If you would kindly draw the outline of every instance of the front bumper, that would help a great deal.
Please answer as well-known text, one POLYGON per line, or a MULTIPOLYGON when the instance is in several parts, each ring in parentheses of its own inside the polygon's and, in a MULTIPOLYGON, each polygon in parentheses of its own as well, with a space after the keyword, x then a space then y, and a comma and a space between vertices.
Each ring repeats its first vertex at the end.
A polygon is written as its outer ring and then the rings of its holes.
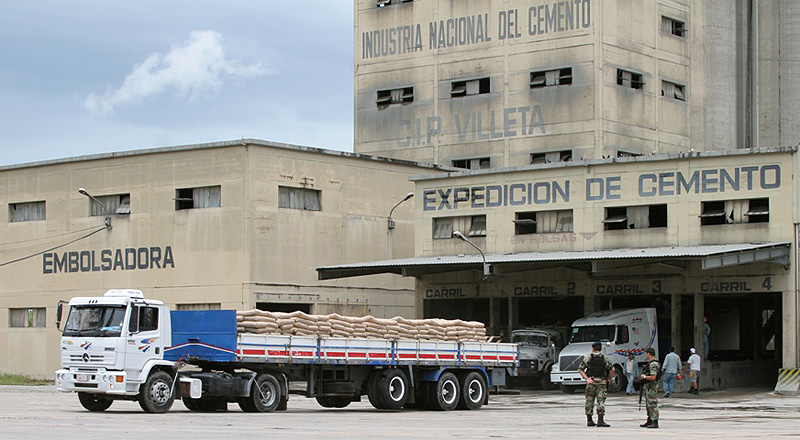
POLYGON ((116 395, 134 395, 138 394, 139 384, 130 383, 124 371, 108 371, 104 369, 87 369, 60 369, 55 372, 56 377, 55 384, 58 391, 69 392, 83 392, 116 395))
POLYGON ((552 383, 558 383, 564 385, 586 385, 585 379, 577 372, 551 372, 550 379, 552 383))

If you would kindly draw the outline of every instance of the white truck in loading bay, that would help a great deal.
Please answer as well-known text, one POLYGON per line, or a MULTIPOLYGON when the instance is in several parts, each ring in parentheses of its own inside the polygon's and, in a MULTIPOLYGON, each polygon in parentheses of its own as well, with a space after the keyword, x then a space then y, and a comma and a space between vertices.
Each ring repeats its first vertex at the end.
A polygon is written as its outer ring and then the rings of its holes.
POLYGON ((599 341, 602 343, 602 351, 611 361, 616 371, 614 377, 608 387, 608 392, 618 392, 625 389, 627 382, 624 372, 624 366, 629 354, 633 353, 638 364, 646 363, 645 350, 652 346, 658 354, 658 338, 656 312, 655 308, 639 308, 598 311, 573 322, 569 344, 559 353, 559 361, 551 368, 551 381, 560 385, 561 390, 566 393, 571 393, 581 386, 585 386, 586 382, 578 372, 578 368, 584 357, 592 351, 592 343, 599 341))
POLYGON ((238 333, 236 312, 232 310, 170 311, 161 301, 145 299, 138 290, 110 290, 102 297, 78 297, 69 301, 70 310, 61 339, 62 368, 55 373, 57 390, 77 392, 81 404, 90 411, 104 411, 116 400, 136 400, 145 412, 158 413, 168 411, 177 397, 192 411, 213 411, 227 407, 227 402, 236 402, 245 412, 267 412, 286 409, 290 381, 305 381, 305 390, 297 393, 317 400, 322 407, 342 408, 367 395, 371 404, 380 409, 398 409, 411 406, 437 410, 477 409, 488 402, 488 386, 504 384, 507 375, 515 376, 518 365, 517 344, 498 343, 339 337, 320 337, 274 334, 238 333))

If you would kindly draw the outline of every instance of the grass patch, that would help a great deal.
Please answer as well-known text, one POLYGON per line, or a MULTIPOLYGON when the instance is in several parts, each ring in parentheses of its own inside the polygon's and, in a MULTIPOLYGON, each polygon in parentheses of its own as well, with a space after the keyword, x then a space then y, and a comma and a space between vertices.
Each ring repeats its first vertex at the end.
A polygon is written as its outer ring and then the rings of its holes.
POLYGON ((51 384, 51 381, 32 379, 28 377, 20 375, 16 375, 0 374, 0 385, 46 385, 51 384))

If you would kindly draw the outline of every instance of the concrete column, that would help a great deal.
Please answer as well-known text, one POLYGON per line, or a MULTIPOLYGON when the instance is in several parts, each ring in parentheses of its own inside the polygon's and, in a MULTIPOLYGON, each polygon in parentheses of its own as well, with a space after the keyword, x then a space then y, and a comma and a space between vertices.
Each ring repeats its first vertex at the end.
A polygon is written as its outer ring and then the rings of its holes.
MULTIPOLYGON (((680 295, 672 292, 670 296, 671 298, 671 345, 675 347, 675 353, 682 353, 681 340, 681 322, 680 318, 681 314, 680 295)), ((660 347, 663 352, 668 352, 669 347, 660 347)))
POLYGON ((693 334, 694 345, 698 354, 702 356, 703 350, 703 318, 705 314, 704 309, 704 295, 700 293, 694 293, 694 305, 693 334))

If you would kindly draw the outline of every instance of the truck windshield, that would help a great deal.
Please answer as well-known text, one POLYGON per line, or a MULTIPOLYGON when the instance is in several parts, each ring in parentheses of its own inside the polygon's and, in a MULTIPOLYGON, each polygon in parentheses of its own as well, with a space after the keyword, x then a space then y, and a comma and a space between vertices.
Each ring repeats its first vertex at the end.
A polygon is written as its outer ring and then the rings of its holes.
POLYGON ((512 334, 512 343, 516 343, 525 345, 529 345, 537 347, 543 347, 545 348, 549 346, 548 341, 547 335, 539 334, 512 334))
POLYGON ((63 334, 64 336, 105 337, 119 337, 121 334, 122 326, 126 310, 126 306, 73 306, 70 310, 63 334))
POLYGON ((581 342, 612 341, 614 340, 615 334, 615 326, 611 325, 605 325, 601 326, 589 326, 573 327, 570 343, 581 342))

